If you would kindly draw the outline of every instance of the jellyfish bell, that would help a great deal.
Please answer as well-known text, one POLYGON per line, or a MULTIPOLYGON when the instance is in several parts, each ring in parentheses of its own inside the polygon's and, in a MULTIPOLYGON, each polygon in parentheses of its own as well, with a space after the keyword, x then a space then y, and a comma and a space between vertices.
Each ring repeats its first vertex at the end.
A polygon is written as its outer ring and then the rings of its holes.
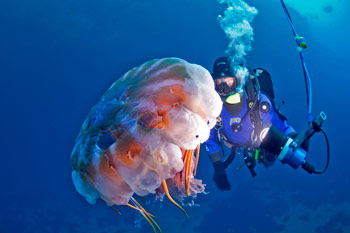
POLYGON ((221 99, 215 90, 214 83, 208 71, 202 67, 177 58, 166 58, 149 61, 129 71, 115 82, 92 109, 84 123, 75 143, 71 157, 71 161, 73 169, 72 178, 77 191, 91 203, 100 198, 110 205, 130 205, 130 200, 135 206, 139 206, 133 197, 133 193, 142 196, 164 191, 170 199, 168 184, 177 189, 178 196, 195 196, 199 193, 204 191, 204 186, 201 181, 194 178, 193 174, 195 157, 193 149, 199 150, 199 144, 208 139, 210 130, 215 124, 222 107, 221 99))

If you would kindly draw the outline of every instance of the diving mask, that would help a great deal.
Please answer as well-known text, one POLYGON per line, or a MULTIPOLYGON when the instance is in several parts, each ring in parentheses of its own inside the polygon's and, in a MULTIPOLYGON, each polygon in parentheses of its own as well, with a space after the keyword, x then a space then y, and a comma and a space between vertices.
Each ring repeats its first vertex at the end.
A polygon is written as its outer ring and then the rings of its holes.
POLYGON ((218 78, 214 80, 215 84, 215 89, 221 97, 222 96, 227 96, 236 92, 236 89, 238 85, 237 78, 233 77, 221 77, 223 78, 218 78))

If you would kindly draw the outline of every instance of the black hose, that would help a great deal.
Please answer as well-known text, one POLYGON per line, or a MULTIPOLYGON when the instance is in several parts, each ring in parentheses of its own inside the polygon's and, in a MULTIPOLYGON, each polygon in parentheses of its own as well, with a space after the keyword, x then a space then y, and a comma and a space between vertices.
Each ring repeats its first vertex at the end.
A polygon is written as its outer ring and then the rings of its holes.
POLYGON ((327 134, 322 127, 320 127, 320 131, 324 134, 326 140, 327 146, 327 160, 325 168, 322 170, 314 170, 314 172, 312 173, 318 174, 322 174, 328 169, 330 158, 330 149, 329 140, 327 134))

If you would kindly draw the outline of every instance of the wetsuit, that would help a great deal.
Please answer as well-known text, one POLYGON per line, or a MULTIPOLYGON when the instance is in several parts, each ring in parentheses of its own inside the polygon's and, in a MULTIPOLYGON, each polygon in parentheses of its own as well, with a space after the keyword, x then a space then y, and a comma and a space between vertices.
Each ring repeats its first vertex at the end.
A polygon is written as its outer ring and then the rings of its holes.
MULTIPOLYGON (((248 93, 247 89, 241 94, 239 103, 231 104, 224 102, 223 107, 221 114, 220 128, 216 127, 211 130, 209 139, 205 143, 206 149, 213 163, 222 160, 220 155, 221 143, 225 143, 229 147, 240 147, 254 149, 258 148, 262 139, 264 129, 268 129, 272 125, 276 126, 280 131, 287 135, 295 133, 295 130, 287 124, 287 119, 276 110, 273 101, 274 96, 272 84, 270 76, 268 72, 262 69, 262 73, 259 75, 258 80, 261 88, 258 93, 257 101, 252 110, 250 112, 250 108, 253 102, 248 98, 248 93), (259 124, 253 122, 257 121, 259 124)), ((234 151, 230 153, 236 153, 234 151)))

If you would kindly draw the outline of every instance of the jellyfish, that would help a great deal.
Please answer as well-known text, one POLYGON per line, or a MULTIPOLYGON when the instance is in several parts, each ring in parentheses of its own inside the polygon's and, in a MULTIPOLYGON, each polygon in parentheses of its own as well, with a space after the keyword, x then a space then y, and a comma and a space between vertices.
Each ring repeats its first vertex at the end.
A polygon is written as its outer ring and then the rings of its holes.
POLYGON ((115 82, 111 86, 89 113, 78 135, 71 155, 72 177, 76 189, 90 204, 94 204, 96 200, 101 199, 110 206, 126 205, 138 210, 150 224, 158 226, 147 211, 137 202, 134 196, 159 195, 164 194, 185 213, 183 208, 173 200, 172 195, 181 202, 184 197, 195 197, 200 193, 204 192, 204 185, 201 180, 194 178, 197 167, 199 151, 199 145, 208 139, 210 130, 216 123, 216 119, 220 114, 222 105, 221 100, 214 87, 214 83, 209 72, 205 68, 178 58, 164 58, 149 61, 129 71, 115 82))

